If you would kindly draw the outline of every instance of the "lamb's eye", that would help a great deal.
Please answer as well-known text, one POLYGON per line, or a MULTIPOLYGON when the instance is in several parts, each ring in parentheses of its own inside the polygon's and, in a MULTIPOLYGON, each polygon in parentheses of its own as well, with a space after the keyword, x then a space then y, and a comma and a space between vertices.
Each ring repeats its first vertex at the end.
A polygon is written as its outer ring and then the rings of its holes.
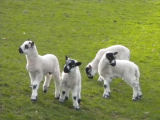
POLYGON ((71 67, 73 67, 75 66, 71 63, 69 63, 70 68, 71 67))
POLYGON ((71 62, 70 64, 69 62, 69 66, 72 66, 71 62))
POLYGON ((25 45, 25 49, 28 49, 29 48, 28 45, 25 45))

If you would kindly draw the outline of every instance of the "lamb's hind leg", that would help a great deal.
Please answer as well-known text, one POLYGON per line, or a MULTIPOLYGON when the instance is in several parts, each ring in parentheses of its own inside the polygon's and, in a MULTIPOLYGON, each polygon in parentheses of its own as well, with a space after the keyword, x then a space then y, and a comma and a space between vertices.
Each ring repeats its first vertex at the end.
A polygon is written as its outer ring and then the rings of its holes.
POLYGON ((43 91, 45 94, 48 90, 48 86, 49 87, 52 76, 53 75, 48 74, 45 76, 45 80, 43 86, 43 91))
POLYGON ((135 83, 133 83, 133 95, 132 99, 133 101, 137 101, 139 99, 138 96, 138 85, 135 83))
POLYGON ((140 86, 140 83, 138 86, 138 99, 141 99, 142 98, 142 94, 140 86))
POLYGON ((134 79, 129 80, 127 81, 132 88, 133 90, 133 95, 132 99, 133 101, 137 101, 139 99, 138 94, 139 86, 139 82, 138 82, 134 79))
POLYGON ((60 79, 60 74, 57 74, 52 77, 54 77, 55 89, 55 98, 58 99, 59 99, 60 93, 60 83, 61 77, 60 79))

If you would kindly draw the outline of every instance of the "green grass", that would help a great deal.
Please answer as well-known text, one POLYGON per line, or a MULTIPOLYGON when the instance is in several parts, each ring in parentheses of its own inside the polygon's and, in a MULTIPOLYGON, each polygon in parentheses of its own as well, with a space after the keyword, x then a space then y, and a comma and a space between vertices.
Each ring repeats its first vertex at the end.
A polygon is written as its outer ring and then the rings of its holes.
POLYGON ((159 97, 160 89, 160 35, 160 0, 0 0, 0 120, 83 120, 145 120, 160 120, 160 101, 159 97), (42 83, 39 92, 39 97, 37 103, 32 103, 30 100, 31 90, 29 87, 30 82, 28 74, 25 68, 26 61, 24 55, 19 55, 18 50, 19 46, 28 38, 32 39, 36 44, 40 54, 53 53, 58 57, 62 70, 65 60, 64 56, 67 55, 82 62, 81 71, 83 80, 82 81, 82 99, 81 110, 77 111, 72 108, 72 99, 61 105, 53 96, 54 87, 53 80, 47 94, 42 93, 42 83), (84 70, 86 65, 92 60, 99 49, 110 46, 116 44, 123 44, 131 50, 131 60, 135 62, 140 67, 141 75, 141 79, 140 79, 143 95, 144 95, 142 100, 134 103, 131 99, 133 90, 120 79, 113 80, 111 86, 112 94, 110 99, 102 99, 103 85, 97 82, 98 76, 95 77, 94 80, 89 80, 86 75, 84 70))

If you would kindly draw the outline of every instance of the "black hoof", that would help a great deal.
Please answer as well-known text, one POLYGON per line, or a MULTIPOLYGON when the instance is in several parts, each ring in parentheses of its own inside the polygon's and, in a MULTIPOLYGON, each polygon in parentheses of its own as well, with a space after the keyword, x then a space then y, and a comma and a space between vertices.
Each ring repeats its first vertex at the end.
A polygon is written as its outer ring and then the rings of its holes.
POLYGON ((65 96, 65 100, 68 100, 68 96, 65 96))
POLYGON ((110 91, 108 94, 104 94, 103 97, 107 99, 110 98, 110 91))
POLYGON ((43 90, 44 93, 47 93, 47 90, 43 90))
POLYGON ((138 99, 141 99, 142 97, 142 95, 140 95, 139 94, 138 99))
POLYGON ((76 108, 77 111, 81 110, 79 109, 81 108, 76 108))
POLYGON ((60 94, 59 96, 55 97, 55 99, 59 99, 60 98, 60 94))
POLYGON ((36 102, 37 100, 37 96, 36 99, 31 99, 32 102, 36 102))
POLYGON ((55 97, 55 99, 59 99, 59 95, 58 97, 55 97))
POLYGON ((79 107, 75 107, 75 111, 76 109, 77 111, 81 109, 79 107))
POLYGON ((131 100, 135 101, 139 100, 138 96, 134 98, 131 100))
POLYGON ((107 99, 110 98, 110 97, 111 96, 107 95, 102 96, 107 99))
POLYGON ((59 99, 60 104, 61 103, 64 103, 64 100, 59 99))
POLYGON ((80 104, 81 103, 81 99, 78 99, 78 103, 80 104))

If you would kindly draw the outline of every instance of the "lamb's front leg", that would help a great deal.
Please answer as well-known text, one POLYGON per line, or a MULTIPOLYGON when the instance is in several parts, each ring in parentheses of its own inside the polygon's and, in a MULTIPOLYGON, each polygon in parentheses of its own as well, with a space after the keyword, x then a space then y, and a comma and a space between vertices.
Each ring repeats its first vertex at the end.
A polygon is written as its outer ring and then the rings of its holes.
POLYGON ((76 88, 72 90, 72 94, 73 106, 76 110, 79 110, 80 108, 78 101, 79 97, 78 99, 78 90, 76 88))
POLYGON ((107 78, 108 79, 104 79, 104 90, 103 97, 105 98, 109 98, 110 96, 110 85, 111 79, 107 78))
POLYGON ((100 75, 97 81, 102 82, 103 80, 103 79, 100 75))
POLYGON ((41 81, 42 81, 43 75, 44 74, 39 74, 41 73, 37 74, 36 73, 36 78, 37 79, 33 80, 32 85, 32 90, 31 101, 37 101, 38 91, 39 86, 41 81))

